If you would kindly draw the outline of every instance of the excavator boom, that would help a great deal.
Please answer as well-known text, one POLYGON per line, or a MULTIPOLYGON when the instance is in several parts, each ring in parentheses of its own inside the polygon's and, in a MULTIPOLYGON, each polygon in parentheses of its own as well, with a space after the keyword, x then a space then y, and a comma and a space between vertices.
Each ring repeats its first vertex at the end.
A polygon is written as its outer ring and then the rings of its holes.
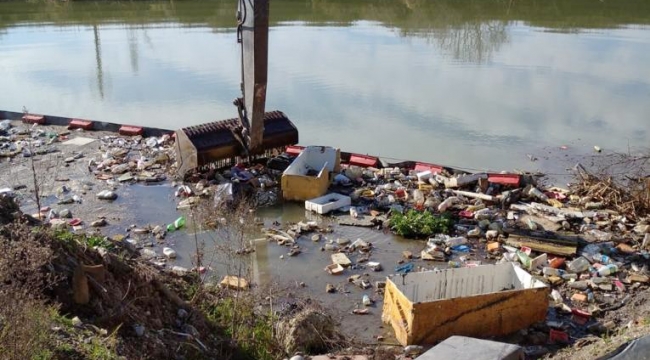
POLYGON ((183 128, 176 131, 177 156, 179 165, 178 172, 183 175, 192 170, 206 166, 223 167, 253 156, 266 156, 282 150, 286 146, 298 143, 298 130, 285 114, 279 111, 265 112, 268 59, 269 0, 238 0, 237 21, 237 40, 241 45, 241 85, 242 97, 235 99, 234 103, 238 110, 238 118, 206 123, 183 128))
POLYGON ((239 0, 237 15, 238 26, 237 31, 237 39, 241 46, 241 60, 242 78, 241 87, 243 98, 236 99, 235 103, 238 107, 240 120, 245 130, 242 136, 251 153, 258 151, 263 142, 264 124, 264 116, 266 97, 268 66, 268 43, 269 21, 269 0, 239 0))

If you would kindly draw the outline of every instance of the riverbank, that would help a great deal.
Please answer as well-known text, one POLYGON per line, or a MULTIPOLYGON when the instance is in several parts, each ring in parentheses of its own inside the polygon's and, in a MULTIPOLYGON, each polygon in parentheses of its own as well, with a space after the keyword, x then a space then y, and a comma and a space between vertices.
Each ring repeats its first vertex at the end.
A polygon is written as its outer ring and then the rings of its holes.
MULTIPOLYGON (((406 168, 386 170, 349 167, 344 174, 352 185, 333 188, 335 192, 350 195, 363 219, 383 219, 367 225, 345 213, 323 216, 306 213, 302 204, 283 203, 277 186, 281 172, 261 165, 246 168, 264 188, 248 182, 239 188, 262 207, 252 214, 246 208, 238 211, 215 211, 212 207, 219 185, 231 183, 234 173, 229 169, 199 174, 181 187, 172 183, 174 153, 171 137, 123 137, 111 133, 76 131, 46 126, 27 127, 15 121, 13 143, 23 141, 20 151, 2 163, 1 181, 21 202, 22 210, 78 233, 117 243, 136 251, 132 255, 160 272, 192 273, 191 268, 205 270, 217 283, 225 274, 245 277, 261 297, 267 287, 275 288, 274 307, 292 308, 292 298, 310 298, 330 309, 347 338, 376 346, 396 344, 392 328, 381 323, 383 297, 380 283, 400 265, 411 263, 414 271, 444 269, 452 263, 465 267, 509 259, 510 227, 531 231, 531 223, 551 233, 567 232, 576 238, 576 250, 580 255, 588 244, 598 244, 599 250, 624 264, 619 273, 594 287, 587 284, 595 296, 594 302, 582 303, 572 298, 575 293, 589 293, 571 286, 572 280, 543 275, 540 268, 531 271, 561 293, 563 305, 589 313, 587 322, 579 325, 556 299, 549 309, 549 321, 518 333, 508 340, 526 346, 532 357, 555 352, 564 346, 549 343, 549 329, 566 332, 575 346, 591 332, 602 335, 629 325, 629 321, 646 315, 632 311, 646 294, 647 251, 643 242, 647 213, 625 208, 628 199, 606 197, 613 193, 623 194, 619 188, 599 193, 597 178, 572 190, 546 189, 563 208, 581 212, 583 217, 568 217, 558 223, 548 219, 549 214, 509 207, 517 200, 501 200, 506 191, 516 194, 526 204, 542 201, 529 191, 534 179, 521 177, 517 185, 506 186, 493 180, 492 196, 501 196, 499 201, 477 202, 468 196, 454 193, 454 188, 428 181, 421 187, 416 176, 406 168), (466 248, 434 250, 422 240, 409 240, 394 236, 385 217, 389 209, 416 207, 417 190, 432 203, 421 204, 434 215, 445 211, 439 207, 450 198, 456 198, 448 209, 454 221, 453 235, 466 237, 466 248), (346 254, 353 265, 341 276, 330 275, 323 270, 329 264, 332 253, 346 254), (111 201, 97 198, 101 191, 111 191, 118 196, 111 201), (168 228, 182 214, 186 225, 168 228), (171 248, 177 255, 174 260, 165 255, 164 248, 171 248), (375 305, 363 306, 363 294, 368 296, 375 305), (359 237, 367 246, 350 246, 359 237), (611 235, 609 239, 594 239, 602 232, 611 235), (593 210, 583 209, 588 203, 599 203, 593 210), (382 204, 382 196, 399 198, 382 204), (384 269, 376 272, 372 262, 378 262, 384 269), (71 212, 70 218, 60 215, 66 208, 71 212), (355 310, 367 310, 369 315, 354 314, 355 310), (330 283, 335 293, 325 293, 330 283), (425 260, 425 253, 439 261, 425 260), (30 149, 29 156, 24 156, 23 149, 30 149)), ((464 191, 481 190, 479 177, 464 191)), ((444 174, 450 178, 462 179, 461 174, 444 174)), ((591 280, 588 271, 579 275, 591 280)), ((574 256, 564 256, 568 264, 574 256)))

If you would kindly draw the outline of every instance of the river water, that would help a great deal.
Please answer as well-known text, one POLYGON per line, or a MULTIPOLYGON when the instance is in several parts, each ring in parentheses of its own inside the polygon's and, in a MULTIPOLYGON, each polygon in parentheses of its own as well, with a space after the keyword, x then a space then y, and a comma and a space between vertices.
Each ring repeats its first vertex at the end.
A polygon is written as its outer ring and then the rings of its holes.
MULTIPOLYGON (((267 109, 282 109, 300 130, 300 144, 326 144, 350 151, 403 159, 421 160, 470 169, 538 169, 540 163, 531 162, 528 153, 539 158, 545 149, 567 145, 580 153, 597 146, 610 151, 647 146, 650 127, 650 5, 645 0, 597 1, 586 0, 500 1, 402 0, 335 1, 273 0, 271 7, 268 96, 267 109)), ((172 129, 237 116, 232 101, 239 93, 239 55, 234 30, 235 1, 184 1, 162 2, 0 2, 0 109, 20 111, 24 106, 32 112, 161 127, 172 129)))
MULTIPOLYGON (((650 2, 643 0, 594 1, 590 0, 495 1, 445 0, 336 0, 272 0, 267 108, 283 110, 299 128, 301 144, 331 145, 350 151, 401 159, 421 160, 468 169, 559 169, 551 164, 564 145, 571 154, 590 153, 596 145, 608 151, 629 151, 650 146, 650 2)), ((0 2, 0 110, 20 111, 24 106, 32 112, 173 129, 237 116, 232 100, 239 95, 240 68, 234 25, 235 1, 185 1, 162 2, 0 2)), ((330 263, 329 254, 320 252, 321 245, 305 240, 299 257, 282 259, 288 249, 261 243, 252 263, 257 281, 269 283, 280 280, 282 286, 295 287, 304 280, 307 294, 345 315, 359 304, 363 291, 323 273, 323 267, 330 263), (342 284, 347 290, 335 295, 323 295, 326 282, 342 284)), ((158 201, 174 197, 170 184, 156 187, 125 187, 120 199, 130 199, 128 221, 142 225, 173 221, 178 215, 174 201, 158 201)), ((369 229, 337 227, 332 237, 362 238, 376 245, 372 260, 381 261, 389 272, 404 249, 417 253, 424 245, 369 229)), ((368 342, 381 333, 389 337, 390 329, 379 330, 381 302, 370 317, 341 316, 344 329, 368 342)), ((304 220, 305 213, 300 204, 288 204, 263 210, 258 214, 266 223, 304 220)), ((169 234, 166 244, 179 252, 179 265, 190 266, 195 236, 189 231, 169 234)), ((212 246, 215 234, 201 233, 196 237, 212 246)), ((370 279, 379 281, 385 273, 376 273, 370 279)))

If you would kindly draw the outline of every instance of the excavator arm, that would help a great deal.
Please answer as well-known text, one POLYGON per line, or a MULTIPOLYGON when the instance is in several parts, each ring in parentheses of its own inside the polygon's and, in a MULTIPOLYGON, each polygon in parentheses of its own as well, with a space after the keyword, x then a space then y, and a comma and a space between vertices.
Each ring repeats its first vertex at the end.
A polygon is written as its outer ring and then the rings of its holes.
POLYGON ((241 139, 246 152, 253 154, 260 151, 263 143, 264 127, 264 117, 266 96, 268 65, 269 4, 269 0, 239 0, 237 12, 237 40, 241 47, 241 85, 242 97, 235 99, 234 103, 237 107, 240 121, 242 126, 241 139))
POLYGON ((176 142, 179 173, 184 175, 188 172, 205 166, 218 167, 230 166, 243 157, 266 155, 284 147, 298 143, 298 130, 283 112, 275 111, 265 113, 268 59, 269 7, 269 0, 238 0, 237 21, 237 40, 241 45, 241 88, 242 96, 233 101, 238 110, 238 118, 206 123, 183 128, 176 131, 176 142))

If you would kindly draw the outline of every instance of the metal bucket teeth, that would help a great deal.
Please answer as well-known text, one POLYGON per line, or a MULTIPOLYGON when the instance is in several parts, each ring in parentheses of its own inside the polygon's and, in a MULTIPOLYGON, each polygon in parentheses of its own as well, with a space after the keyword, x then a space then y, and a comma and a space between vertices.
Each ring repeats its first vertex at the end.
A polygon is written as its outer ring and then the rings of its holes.
MULTIPOLYGON (((244 148, 238 136, 241 126, 238 119, 234 118, 183 128, 176 131, 176 149, 179 162, 179 173, 184 174, 189 170, 217 163, 223 163, 223 160, 233 159, 244 156, 244 148)), ((265 112, 263 139, 262 146, 250 155, 261 155, 270 150, 298 143, 298 130, 285 114, 279 111, 265 112)))

